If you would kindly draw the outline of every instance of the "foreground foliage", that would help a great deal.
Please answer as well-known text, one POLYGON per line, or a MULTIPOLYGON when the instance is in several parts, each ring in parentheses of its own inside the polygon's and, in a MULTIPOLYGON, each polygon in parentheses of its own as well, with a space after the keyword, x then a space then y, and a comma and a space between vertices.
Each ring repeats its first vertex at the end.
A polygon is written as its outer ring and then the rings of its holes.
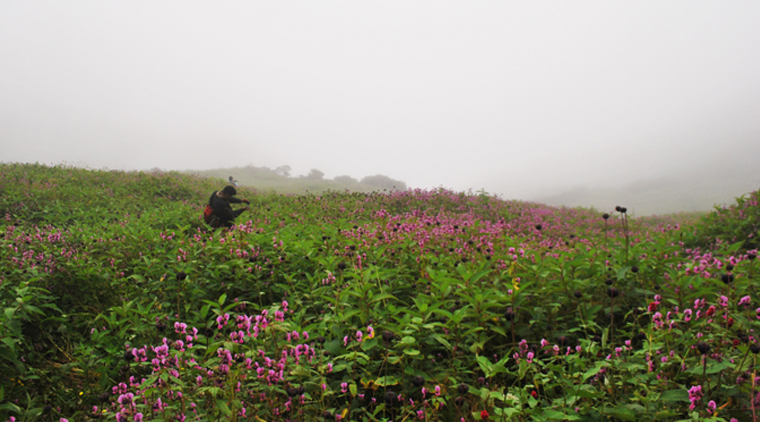
MULTIPOLYGON (((760 403, 757 385, 758 321, 756 250, 738 236, 700 248, 687 246, 699 233, 677 221, 629 219, 623 211, 605 215, 590 210, 564 209, 445 190, 287 196, 241 192, 253 202, 250 218, 230 231, 209 231, 198 221, 204 203, 220 183, 171 173, 101 172, 58 167, 4 165, 0 167, 1 210, 0 267, 0 419, 37 420, 302 420, 524 420, 752 420, 760 403)), ((734 218, 701 223, 729 227, 734 218)))

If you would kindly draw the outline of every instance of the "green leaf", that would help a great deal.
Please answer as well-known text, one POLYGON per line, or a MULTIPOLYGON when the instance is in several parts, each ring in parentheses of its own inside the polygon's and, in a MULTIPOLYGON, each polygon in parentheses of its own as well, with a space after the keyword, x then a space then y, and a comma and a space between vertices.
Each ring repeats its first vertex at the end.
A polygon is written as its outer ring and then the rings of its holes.
POLYGON ((481 369, 487 377, 491 377, 490 376, 493 371, 493 366, 489 360, 484 356, 477 356, 477 362, 481 369))
POLYGON ((632 410, 625 407, 618 407, 616 408, 610 408, 606 409, 606 412, 616 418, 627 421, 636 421, 637 419, 636 413, 632 410))
POLYGON ((449 350, 453 349, 452 348, 451 344, 441 336, 438 334, 433 334, 433 336, 432 337, 437 341, 443 345, 449 350))
POLYGON ((375 303, 381 300, 388 299, 392 299, 397 300, 397 298, 391 294, 387 293, 381 293, 374 295, 370 301, 370 303, 375 303))
POLYGON ((217 406, 222 412, 225 416, 230 417, 232 416, 232 412, 231 410, 224 399, 218 399, 216 403, 217 403, 217 406))
POLYGON ((400 342, 402 344, 408 345, 412 345, 416 344, 416 338, 415 338, 411 336, 406 336, 402 338, 400 342))
POLYGON ((23 410, 18 406, 12 403, 3 403, 5 404, 0 404, 0 410, 8 410, 17 414, 22 414, 23 410))
POLYGON ((660 401, 671 402, 678 402, 689 401, 689 397, 688 392, 684 389, 674 389, 672 390, 668 390, 662 393, 660 397, 660 401))
POLYGON ((596 375, 602 368, 598 366, 597 366, 586 371, 583 376, 583 380, 584 382, 589 378, 596 375))
POLYGON ((554 410, 548 409, 543 412, 543 416, 547 417, 553 420, 559 420, 563 421, 572 420, 576 420, 581 419, 576 415, 572 414, 568 414, 554 410))
POLYGON ((385 376, 378 378, 374 383, 379 386, 382 387, 394 385, 396 385, 400 382, 393 376, 385 376))
POLYGON ((13 317, 13 316, 15 313, 16 308, 12 307, 11 307, 4 309, 4 313, 5 315, 7 320, 11 320, 13 317))
POLYGON ((715 374, 723 370, 731 367, 732 366, 730 362, 728 361, 725 361, 717 363, 710 365, 708 365, 706 372, 708 374, 715 374))
POLYGON ((208 314, 210 307, 209 303, 201 308, 200 315, 202 319, 205 319, 208 314))

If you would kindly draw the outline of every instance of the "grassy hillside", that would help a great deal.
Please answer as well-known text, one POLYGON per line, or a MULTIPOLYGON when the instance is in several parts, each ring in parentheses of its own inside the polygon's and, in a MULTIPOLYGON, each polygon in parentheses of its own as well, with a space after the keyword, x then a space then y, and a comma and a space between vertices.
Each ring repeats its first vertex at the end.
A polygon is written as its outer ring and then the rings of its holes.
POLYGON ((187 173, 203 177, 218 178, 226 181, 231 177, 241 185, 250 187, 263 192, 274 192, 288 194, 322 193, 328 191, 344 191, 368 193, 380 192, 403 191, 407 189, 406 183, 382 175, 368 176, 360 180, 347 176, 340 176, 333 179, 324 179, 322 173, 318 170, 313 170, 306 176, 291 177, 289 167, 285 166, 275 169, 250 165, 249 166, 207 170, 192 170, 187 173))
POLYGON ((738 228, 717 242, 699 242, 712 229, 749 227, 745 217, 757 212, 756 201, 695 225, 671 219, 631 219, 622 211, 607 216, 588 209, 559 208, 442 190, 288 196, 240 189, 253 205, 232 231, 211 230, 200 223, 200 214, 210 192, 220 187, 220 182, 176 173, 105 172, 31 165, 0 165, 0 387, 0 420, 146 420, 356 421, 565 420, 752 420, 756 391, 752 378, 757 369, 757 252, 738 228))
POLYGON ((552 205, 581 206, 593 206, 602 211, 610 209, 610 204, 619 203, 629 204, 629 208, 635 215, 640 216, 681 212, 710 212, 714 206, 721 206, 733 203, 735 197, 755 190, 760 184, 760 177, 754 171, 753 166, 741 167, 727 166, 731 171, 722 172, 722 166, 714 166, 718 169, 698 167, 699 173, 688 173, 675 176, 647 179, 616 188, 608 187, 579 187, 549 194, 539 195, 532 199, 552 205))

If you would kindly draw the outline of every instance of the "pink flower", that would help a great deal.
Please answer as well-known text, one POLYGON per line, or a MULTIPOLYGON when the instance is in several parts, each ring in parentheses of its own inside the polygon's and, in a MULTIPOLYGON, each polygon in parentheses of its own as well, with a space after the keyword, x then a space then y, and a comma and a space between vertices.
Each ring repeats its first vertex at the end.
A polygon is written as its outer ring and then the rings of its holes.
POLYGON ((708 413, 712 414, 716 409, 717 407, 717 405, 714 400, 713 402, 712 399, 709 403, 708 401, 707 409, 708 413))
POLYGON ((691 403, 689 407, 691 411, 692 409, 693 411, 696 406, 696 405, 701 399, 703 394, 701 385, 696 385, 698 386, 694 386, 688 391, 689 397, 689 399, 691 403))

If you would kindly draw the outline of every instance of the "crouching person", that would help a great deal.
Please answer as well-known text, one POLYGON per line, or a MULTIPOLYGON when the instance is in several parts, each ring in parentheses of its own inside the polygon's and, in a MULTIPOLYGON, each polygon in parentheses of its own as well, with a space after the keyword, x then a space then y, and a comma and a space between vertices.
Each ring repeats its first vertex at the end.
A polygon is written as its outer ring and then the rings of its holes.
POLYGON ((231 204, 237 204, 241 203, 250 204, 249 200, 243 199, 235 198, 236 190, 233 186, 226 186, 223 190, 214 192, 209 199, 208 204, 204 213, 204 218, 206 222, 214 228, 223 227, 229 228, 233 226, 235 218, 244 212, 250 209, 250 205, 236 210, 232 209, 231 204))

